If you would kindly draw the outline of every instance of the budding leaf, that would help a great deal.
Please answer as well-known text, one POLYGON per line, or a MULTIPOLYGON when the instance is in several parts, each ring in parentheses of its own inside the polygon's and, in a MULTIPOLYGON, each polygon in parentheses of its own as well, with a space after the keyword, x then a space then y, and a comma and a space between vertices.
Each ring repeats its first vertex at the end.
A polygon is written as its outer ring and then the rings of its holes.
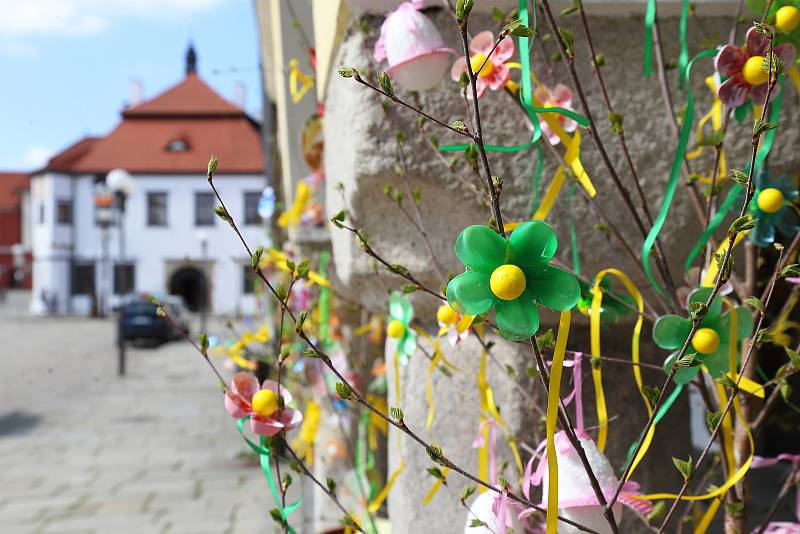
POLYGON ((326 481, 326 485, 329 493, 335 496, 337 488, 337 484, 335 480, 329 477, 328 477, 326 481))
POLYGON ((210 181, 216 172, 218 165, 218 159, 216 156, 212 155, 209 160, 207 168, 207 176, 210 181))
POLYGON ((435 478, 441 481, 446 484, 446 479, 440 468, 433 466, 435 467, 432 467, 426 468, 426 472, 435 478))
POLYGON ((721 411, 716 411, 714 412, 710 412, 706 414, 706 421, 709 431, 712 433, 719 423, 720 419, 721 419, 722 415, 721 411))
POLYGON ((522 23, 521 19, 513 19, 512 21, 505 25, 501 33, 505 35, 511 35, 519 37, 528 37, 530 38, 535 36, 536 32, 522 23))
POLYGON ((708 309, 707 305, 702 302, 690 302, 688 306, 691 318, 694 320, 699 320, 706 316, 708 309))
POLYGON ((767 343, 772 341, 773 337, 772 333, 766 328, 761 328, 757 333, 755 337, 755 343, 767 343))
POLYGON ((758 297, 753 296, 746 298, 743 302, 756 309, 763 312, 765 308, 763 303, 758 297))
POLYGON ((307 318, 308 314, 309 313, 305 310, 304 310, 300 312, 300 313, 297 317, 295 325, 295 329, 297 333, 301 333, 303 329, 303 325, 307 318))
POLYGON ((781 269, 779 275, 780 277, 795 276, 800 276, 800 265, 796 264, 790 264, 781 269))
POLYGON ((624 118, 622 114, 614 112, 609 112, 608 116, 611 123, 612 131, 614 134, 619 135, 623 133, 623 120, 624 118))
POLYGON ((387 95, 394 96, 394 91, 392 82, 390 76, 385 72, 381 72, 377 78, 379 83, 382 89, 387 95))
POLYGON ((466 486, 462 491, 460 497, 462 501, 465 501, 477 491, 477 487, 475 486, 466 486))
POLYGON ((254 271, 258 270, 260 263, 264 250, 263 246, 259 246, 254 252, 251 258, 251 266, 254 271))
POLYGON ((565 28, 560 28, 559 26, 558 31, 559 35, 560 35, 565 47, 567 55, 571 57, 573 54, 574 38, 574 34, 572 31, 565 28))
POLYGON ((731 223, 728 233, 730 235, 735 235, 739 233, 747 231, 755 227, 757 220, 753 215, 748 214, 738 218, 731 223))
POLYGON ((652 386, 642 385, 641 390, 642 393, 650 402, 653 405, 657 404, 660 397, 660 390, 658 386, 652 386))
POLYGON ((760 119, 757 119, 754 124, 753 131, 753 135, 757 136, 761 135, 764 131, 772 130, 778 127, 778 123, 765 122, 760 119))
POLYGON ((702 362, 697 359, 697 353, 689 353, 684 355, 676 360, 675 365, 680 368, 687 368, 699 366, 702 362))
POLYGON ((230 216, 224 206, 218 205, 213 208, 214 213, 224 221, 230 224, 233 222, 230 216))
POLYGON ((352 394, 352 388, 347 384, 341 382, 337 382, 335 388, 336 386, 336 391, 338 395, 341 399, 346 400, 350 398, 352 394))
POLYGON ((201 352, 205 355, 209 346, 209 339, 207 334, 205 333, 201 333, 199 337, 201 352))
POLYGON ((800 369, 800 354, 793 350, 787 347, 784 348, 790 361, 791 365, 794 369, 800 369))
POLYGON ((729 177, 738 184, 744 187, 746 186, 749 180, 747 174, 739 170, 731 169, 729 172, 729 177))
POLYGON ((357 71, 354 68, 346 66, 343 65, 338 68, 338 74, 344 78, 351 78, 355 75, 357 71))
POLYGON ((390 414, 393 419, 399 422, 402 422, 404 418, 404 413, 402 409, 397 407, 391 407, 390 410, 390 414))
POLYGON ((676 458, 672 458, 674 464, 676 468, 681 474, 686 481, 691 475, 693 468, 693 461, 690 455, 687 461, 676 458))
POLYGON ((475 0, 457 0, 456 5, 456 14, 457 20, 461 23, 465 22, 469 15, 474 5, 475 0))

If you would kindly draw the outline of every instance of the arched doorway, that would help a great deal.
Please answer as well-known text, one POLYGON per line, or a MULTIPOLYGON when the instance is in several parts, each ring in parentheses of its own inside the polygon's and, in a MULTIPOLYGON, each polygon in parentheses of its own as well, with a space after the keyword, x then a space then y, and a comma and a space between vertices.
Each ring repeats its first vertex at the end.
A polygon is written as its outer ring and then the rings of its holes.
POLYGON ((205 274, 200 269, 193 267, 184 267, 175 271, 171 277, 169 283, 169 290, 170 294, 181 296, 189 310, 194 311, 202 311, 207 309, 208 303, 208 282, 205 274))

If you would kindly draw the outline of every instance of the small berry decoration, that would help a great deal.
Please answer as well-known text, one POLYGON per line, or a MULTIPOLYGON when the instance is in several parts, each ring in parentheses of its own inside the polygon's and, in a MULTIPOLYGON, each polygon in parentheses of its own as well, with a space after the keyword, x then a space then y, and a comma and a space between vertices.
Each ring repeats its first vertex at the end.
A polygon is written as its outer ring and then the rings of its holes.
POLYGON ((555 253, 558 245, 556 236, 548 224, 542 221, 529 221, 521 224, 506 239, 485 226, 473 225, 462 230, 455 242, 455 253, 467 270, 450 281, 446 291, 448 302, 455 310, 464 315, 478 315, 495 308, 496 322, 501 334, 507 339, 518 340, 528 339, 535 334, 539 326, 538 304, 560 311, 572 310, 580 296, 580 289, 576 278, 562 269, 548 265, 555 253))

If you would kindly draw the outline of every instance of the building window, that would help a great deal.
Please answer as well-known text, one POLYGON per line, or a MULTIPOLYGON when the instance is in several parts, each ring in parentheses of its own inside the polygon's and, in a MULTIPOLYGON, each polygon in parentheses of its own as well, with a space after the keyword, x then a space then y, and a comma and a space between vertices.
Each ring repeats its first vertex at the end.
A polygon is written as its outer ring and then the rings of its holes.
POLYGON ((72 266, 71 281, 71 291, 72 295, 90 295, 94 294, 95 288, 95 267, 94 263, 77 264, 77 263, 72 266))
POLYGON ((190 148, 187 141, 183 139, 173 139, 167 143, 166 148, 166 152, 187 152, 190 148))
POLYGON ((247 225, 257 225, 261 224, 262 220, 258 212, 258 206, 261 195, 261 192, 244 192, 244 223, 247 225))
POLYGON ((255 293, 255 285, 259 280, 257 276, 253 270, 251 264, 246 264, 242 266, 242 293, 246 295, 255 293))
POLYGON ((215 215, 213 211, 214 205, 214 193, 198 192, 195 195, 195 226, 209 226, 214 225, 215 219, 214 221, 215 215))
POLYGON ((167 226, 167 192, 147 192, 147 222, 148 226, 167 226))
POLYGON ((58 200, 56 206, 56 223, 64 225, 68 225, 72 223, 72 204, 70 200, 58 200))
POLYGON ((113 286, 115 295, 126 295, 134 291, 135 283, 135 268, 134 264, 126 263, 121 263, 114 266, 113 286))

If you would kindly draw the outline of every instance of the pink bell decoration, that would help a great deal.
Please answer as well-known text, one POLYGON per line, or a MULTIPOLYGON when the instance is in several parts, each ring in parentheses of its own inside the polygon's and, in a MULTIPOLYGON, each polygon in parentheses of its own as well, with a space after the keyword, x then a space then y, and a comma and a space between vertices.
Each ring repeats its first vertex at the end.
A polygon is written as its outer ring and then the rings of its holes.
POLYGON ((402 0, 349 0, 350 4, 358 8, 365 13, 376 14, 384 14, 397 8, 402 2, 402 0))
POLYGON ((389 65, 386 71, 396 83, 408 90, 420 91, 432 88, 441 81, 449 67, 450 56, 455 51, 446 47, 438 31, 431 21, 419 11, 423 4, 422 0, 415 0, 411 2, 404 2, 393 12, 388 15, 381 28, 381 36, 375 44, 374 57, 379 61, 386 59, 389 65))
POLYGON ((514 533, 522 533, 521 523, 517 518, 518 506, 507 498, 506 494, 500 495, 493 491, 487 490, 477 496, 469 505, 469 510, 466 515, 464 534, 496 534, 512 529, 514 533), (471 527, 472 522, 476 519, 483 522, 485 526, 471 527))

